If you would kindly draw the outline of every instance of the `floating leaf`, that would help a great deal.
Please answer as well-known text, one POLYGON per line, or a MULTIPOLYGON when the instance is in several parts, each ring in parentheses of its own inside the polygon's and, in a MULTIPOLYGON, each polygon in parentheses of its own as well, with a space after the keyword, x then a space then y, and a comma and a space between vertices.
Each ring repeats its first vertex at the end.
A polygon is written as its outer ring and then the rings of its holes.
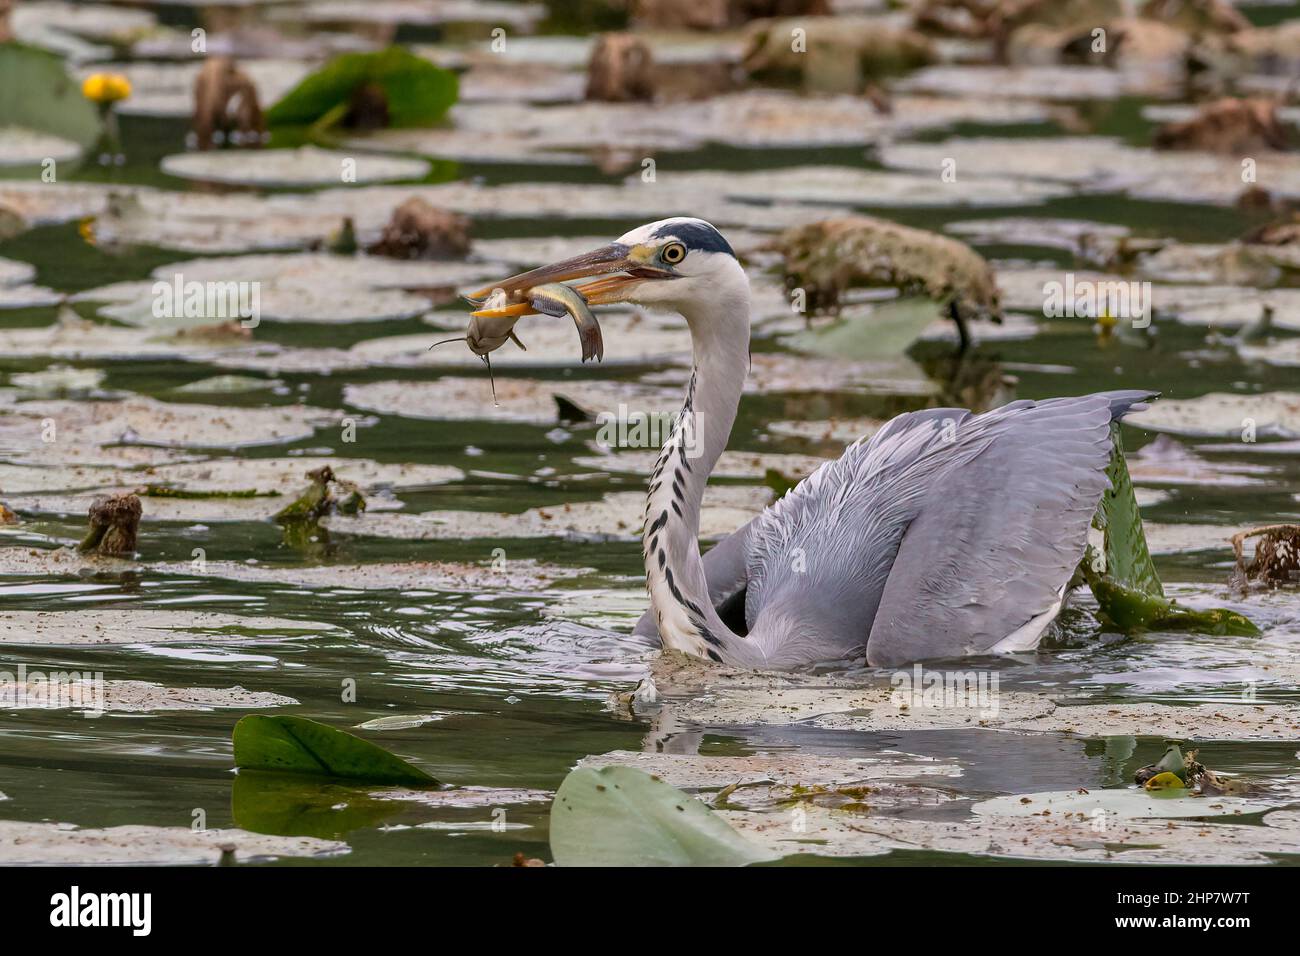
MULTIPOLYGON (((395 45, 379 52, 345 54, 335 58, 303 80, 267 111, 266 118, 271 128, 293 126, 326 128, 349 119, 349 115, 365 109, 381 109, 384 121, 376 125, 401 128, 432 125, 457 101, 458 81, 454 74, 395 45)), ((364 125, 368 117, 353 115, 350 119, 364 125)))
MULTIPOLYGON (((39 166, 48 161, 59 163, 76 161, 83 151, 78 144, 67 139, 16 127, 0 128, 0 167, 39 166)), ((0 223, 0 238, 21 231, 10 215, 3 217, 9 221, 0 223)))
POLYGON ((0 44, 0 75, 6 79, 0 86, 0 127, 15 126, 50 134, 75 142, 84 148, 90 148, 100 136, 101 124, 95 107, 82 96, 80 85, 66 73, 61 59, 52 53, 17 43, 0 44))
POLYGON ((775 857, 748 841, 699 800, 641 771, 618 765, 596 770, 581 768, 569 773, 557 793, 552 808, 550 827, 551 850, 556 863, 565 866, 741 866, 775 857))
POLYGON ((306 773, 376 783, 401 784, 415 786, 437 786, 439 782, 425 772, 368 741, 309 719, 291 716, 248 715, 237 722, 232 737, 236 767, 244 769, 306 773))
POLYGON ((182 153, 164 157, 160 162, 160 169, 169 175, 181 178, 243 186, 280 187, 321 186, 339 183, 344 170, 351 168, 350 185, 420 179, 428 173, 429 165, 425 160, 369 154, 350 154, 320 149, 309 144, 296 148, 256 150, 230 150, 182 153))
POLYGON ((1144 788, 1149 791, 1176 790, 1185 789, 1185 784, 1182 779, 1172 772, 1164 771, 1152 777, 1144 783, 1144 788))
POLYGON ((1230 817, 1272 809, 1276 803, 1238 799, 1207 800, 1194 795, 1174 774, 1164 773, 1159 776, 1170 778, 1165 787, 1147 790, 1128 787, 1005 795, 977 803, 972 809, 979 818, 1008 818, 1043 817, 1066 822, 1075 821, 1086 832, 1092 831, 1092 822, 1102 817, 1109 823, 1149 819, 1161 819, 1230 817))
POLYGON ((7 610, 0 622, 0 645, 31 646, 151 645, 174 643, 195 644, 237 643, 252 640, 295 640, 321 634, 336 636, 341 632, 331 625, 260 616, 247 616, 208 612, 134 608, 83 608, 73 611, 7 610))
POLYGON ((237 685, 227 688, 197 687, 170 687, 151 682, 130 680, 111 680, 97 684, 89 679, 67 683, 68 693, 51 698, 45 697, 43 682, 30 681, 16 685, 18 693, 6 704, 6 708, 20 709, 31 708, 84 710, 88 712, 137 713, 164 711, 209 711, 222 708, 247 709, 296 705, 298 700, 269 692, 250 691, 237 685))
POLYGON ((1222 608, 1200 610, 1180 606, 1166 599, 1120 585, 1108 577, 1088 570, 1088 582, 1099 605, 1098 615, 1106 623, 1125 633, 1143 630, 1192 631, 1220 635, 1256 636, 1260 633, 1258 627, 1242 614, 1222 608))
POLYGON ((909 297, 873 304, 868 312, 856 308, 840 316, 832 323, 801 330, 783 338, 782 343, 800 352, 838 359, 870 360, 903 354, 940 316, 940 307, 934 301, 921 297, 909 297))
POLYGON ((1185 781, 1187 770, 1184 758, 1178 745, 1174 743, 1167 748, 1162 758, 1158 763, 1141 768, 1135 774, 1135 782, 1144 785, 1150 780, 1164 773, 1170 773, 1185 781))
POLYGON ((1103 495, 1094 524, 1103 531, 1107 576, 1117 583, 1145 594, 1163 598, 1163 588, 1148 549, 1143 530, 1141 515, 1125 460, 1119 426, 1112 425, 1112 455, 1106 471, 1112 488, 1103 495))
POLYGON ((64 865, 215 865, 232 846, 234 859, 241 863, 287 857, 324 858, 349 853, 349 846, 343 842, 305 837, 286 838, 249 833, 239 829, 194 829, 187 825, 169 827, 129 825, 99 829, 81 828, 69 823, 13 821, 0 821, 0 856, 7 864, 64 865))
POLYGON ((1200 437, 1229 438, 1239 441, 1252 441, 1256 438, 1268 437, 1293 438, 1300 437, 1300 394, 1292 392, 1245 393, 1210 393, 1194 398, 1153 403, 1148 409, 1133 414, 1125 420, 1130 424, 1153 431, 1200 437))
POLYGON ((401 804, 390 800, 379 800, 362 790, 325 781, 318 776, 253 771, 240 773, 233 782, 231 808, 235 825, 251 832, 283 836, 305 836, 336 840, 352 830, 373 826, 403 810, 401 804))
POLYGON ((1189 630, 1221 635, 1256 636, 1259 629, 1244 615, 1225 609, 1191 609, 1182 607, 1167 599, 1150 555, 1135 494, 1125 461, 1118 427, 1112 426, 1113 451, 1107 471, 1112 487, 1103 496, 1093 523, 1104 535, 1104 572, 1097 569, 1094 551, 1089 548, 1081 564, 1082 573, 1098 603, 1098 618, 1126 633, 1141 630, 1189 630))

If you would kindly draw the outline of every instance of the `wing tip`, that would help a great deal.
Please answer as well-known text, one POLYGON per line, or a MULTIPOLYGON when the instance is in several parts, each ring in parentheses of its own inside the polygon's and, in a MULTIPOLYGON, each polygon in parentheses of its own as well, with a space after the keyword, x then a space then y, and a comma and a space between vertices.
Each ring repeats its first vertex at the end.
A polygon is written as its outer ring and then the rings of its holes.
POLYGON ((1160 398, 1162 393, 1158 391, 1142 389, 1130 389, 1105 392, 1098 394, 1107 400, 1112 421, 1118 421, 1131 412, 1140 412, 1150 407, 1149 403, 1160 398))

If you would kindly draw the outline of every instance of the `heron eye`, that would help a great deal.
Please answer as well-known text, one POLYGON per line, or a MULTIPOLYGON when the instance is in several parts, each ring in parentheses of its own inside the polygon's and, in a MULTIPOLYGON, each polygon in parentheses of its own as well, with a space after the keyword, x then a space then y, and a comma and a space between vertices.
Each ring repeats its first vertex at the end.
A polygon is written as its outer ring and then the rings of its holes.
POLYGON ((670 264, 677 264, 684 260, 687 254, 685 246, 680 243, 675 242, 667 245, 661 250, 660 256, 663 261, 670 264))

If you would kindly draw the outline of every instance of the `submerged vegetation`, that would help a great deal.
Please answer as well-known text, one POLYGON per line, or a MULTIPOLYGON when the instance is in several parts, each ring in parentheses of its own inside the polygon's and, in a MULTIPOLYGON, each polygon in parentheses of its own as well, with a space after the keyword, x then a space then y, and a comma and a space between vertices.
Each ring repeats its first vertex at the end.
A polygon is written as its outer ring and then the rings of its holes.
POLYGON ((1300 496, 1300 90, 1300 5, 1209 0, 903 0, 891 4, 750 0, 455 4, 0 2, 0 682, 0 863, 249 863, 296 857, 316 863, 745 865, 812 857, 1059 862, 1266 864, 1300 854, 1300 496), (601 309, 558 282, 493 301, 500 279, 600 247, 638 223, 694 215, 718 225, 746 271, 754 298, 748 375, 735 429, 702 505, 701 537, 709 548, 899 413, 1137 387, 1162 396, 1115 427, 1107 489, 1062 613, 1036 648, 884 669, 844 660, 804 673, 755 673, 665 653, 632 632, 646 605, 640 536, 646 488, 691 372, 693 342, 676 314, 618 304, 601 309), (73 675, 52 694, 34 674, 73 675))

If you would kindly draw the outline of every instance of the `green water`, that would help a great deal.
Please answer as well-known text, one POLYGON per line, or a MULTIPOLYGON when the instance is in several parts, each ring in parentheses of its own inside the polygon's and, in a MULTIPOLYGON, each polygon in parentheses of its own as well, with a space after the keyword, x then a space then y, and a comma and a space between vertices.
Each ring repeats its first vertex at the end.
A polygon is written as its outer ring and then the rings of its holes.
MULTIPOLYGON (((292 711, 344 728, 397 713, 442 715, 419 727, 367 735, 452 784, 554 790, 579 758, 616 749, 641 749, 651 732, 647 720, 617 716, 605 706, 608 693, 628 689, 645 671, 645 647, 627 637, 640 597, 638 544, 543 540, 402 542, 334 535, 330 561, 487 560, 502 546, 509 560, 532 557, 596 570, 561 587, 567 597, 353 590, 343 573, 331 590, 235 583, 194 575, 75 578, 0 577, 0 611, 140 607, 238 612, 333 626, 330 636, 268 641, 91 648, 6 648, 5 667, 103 671, 107 679, 272 691, 300 701, 292 711), (617 628, 584 625, 614 603, 617 628), (356 681, 356 702, 342 700, 348 681, 356 681)), ((0 818, 104 827, 125 824, 189 827, 200 810, 209 828, 233 825, 230 733, 239 711, 171 712, 86 718, 64 711, 22 710, 0 714, 0 818)), ((323 433, 294 445, 247 449, 249 457, 307 451, 456 466, 471 474, 466 480, 402 497, 408 510, 457 509, 516 511, 643 487, 639 476, 577 477, 590 434, 580 429, 556 440, 542 427, 423 421, 383 416, 347 447, 323 433)), ((1117 758, 1099 741, 964 731, 854 734, 796 727, 704 728, 701 752, 734 753, 785 748, 854 755, 887 748, 957 760, 964 775, 947 784, 961 797, 1121 784, 1164 749, 1159 736, 1140 739, 1133 753, 1117 758)), ((972 360, 1014 368, 1019 397, 1033 398, 1123 387, 1153 387, 1171 398, 1246 389, 1266 391, 1296 387, 1296 370, 1251 365, 1206 344, 1206 330, 1163 323, 1154 346, 1099 342, 1087 322, 1045 320, 1034 339, 981 345, 972 360)), ((1081 614, 1073 641, 996 663, 1005 686, 1091 694, 1100 700, 1233 701, 1248 674, 1217 670, 1215 640, 1156 635, 1128 642, 1104 642, 1081 614)), ((509 805, 510 830, 492 831, 488 809, 394 807, 391 815, 342 834, 352 852, 310 864, 506 864, 516 852, 547 859, 548 804, 509 805)), ((926 228, 1008 212, 1122 223, 1140 234, 1212 242, 1236 235, 1258 220, 1232 210, 1089 196, 1059 200, 1028 210, 872 210, 926 228)), ((68 293, 146 275, 157 266, 190 255, 146 248, 107 252, 84 241, 74 225, 40 227, 0 245, 0 256, 36 264, 37 282, 68 293)), ((1244 446, 1237 458, 1279 468, 1262 486, 1229 489, 1177 488, 1147 518, 1245 526, 1300 518, 1300 465, 1293 456, 1252 455, 1244 446)), ((138 550, 152 560, 187 561, 198 546, 212 559, 298 564, 272 523, 144 524, 138 550)), ((760 441, 761 424, 774 418, 897 414, 924 400, 854 395, 746 396, 732 448, 809 451, 800 442, 760 441)), ((183 123, 126 119, 122 127, 130 162, 118 171, 82 170, 79 178, 188 188, 155 172, 157 158, 183 149, 183 123)), ((298 402, 340 409, 344 382, 433 378, 432 371, 278 374, 287 390, 222 399, 252 405, 298 402)), ((194 363, 124 361, 108 364, 104 388, 182 402, 173 388, 226 370, 194 363)), ((861 150, 717 150, 678 156, 682 168, 745 169, 809 163, 863 163, 861 150)), ((345 346, 375 335, 430 331, 413 320, 385 325, 265 325, 257 335, 288 346, 345 346)), ((1270 781, 1295 770, 1294 744, 1218 743, 1206 748, 1215 768, 1270 781)), ((620 221, 541 222, 520 216, 476 223, 478 237, 617 234, 634 224, 620 221)), ((437 173, 507 181, 614 182, 588 167, 466 166, 437 173)), ((1223 598, 1229 563, 1222 557, 1157 559, 1163 578, 1223 598)), ((28 520, 4 540, 41 547, 81 535, 82 518, 28 520)), ((1104 132, 1139 139, 1146 134, 1134 103, 1111 104, 1104 132)), ((982 247, 989 257, 1069 263, 1063 253, 1017 247, 982 247)), ((0 312, 4 326, 42 326, 54 320, 53 308, 0 312)), ((924 343, 912 354, 936 373, 945 368, 949 346, 924 343)), ((1272 635, 1300 639, 1292 609, 1281 608, 1268 619, 1272 635)), ((0 358, 0 373, 39 369, 47 363, 0 358)), ((869 861, 939 862, 943 855, 911 853, 869 861)), ((1265 700, 1300 696, 1275 687, 1260 691, 1265 700)))

